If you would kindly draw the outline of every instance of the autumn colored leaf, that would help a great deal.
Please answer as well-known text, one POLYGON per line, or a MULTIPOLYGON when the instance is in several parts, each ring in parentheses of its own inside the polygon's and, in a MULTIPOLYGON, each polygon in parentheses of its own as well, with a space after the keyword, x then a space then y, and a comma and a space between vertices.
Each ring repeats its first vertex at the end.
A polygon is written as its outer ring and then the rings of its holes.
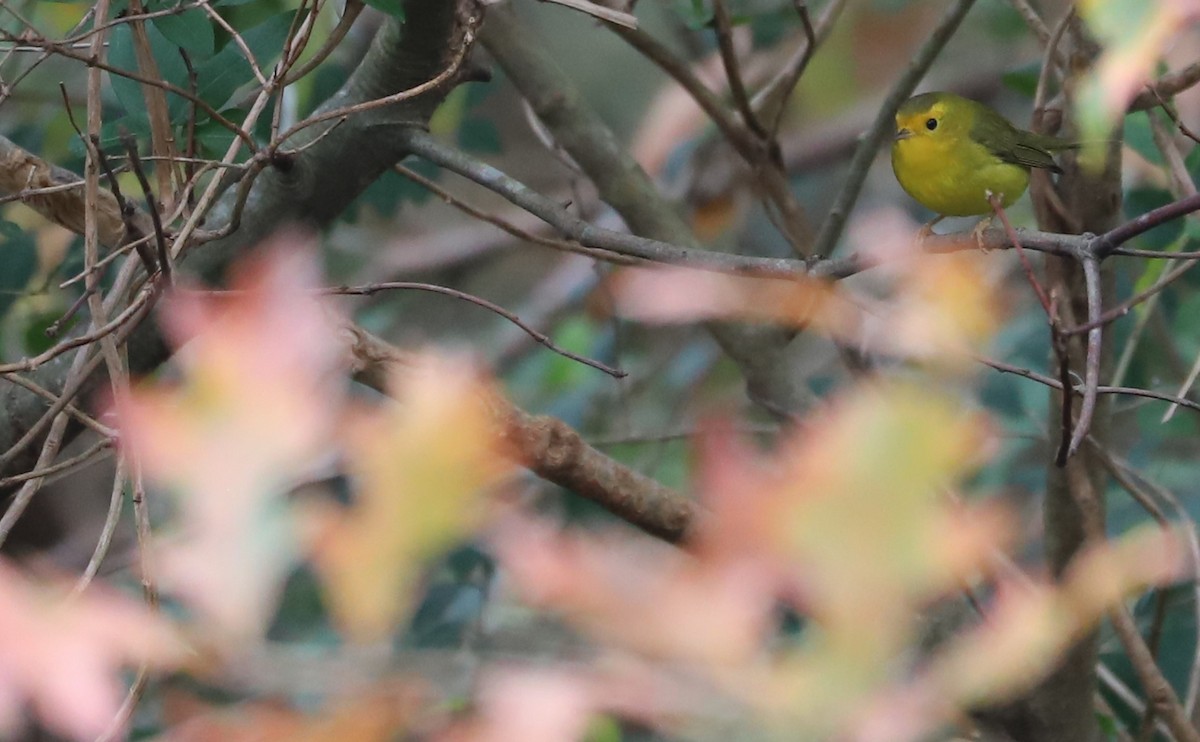
POLYGON ((453 727, 440 737, 439 742, 505 742, 509 740, 521 740, 525 742, 564 742, 583 738, 594 702, 585 679, 566 670, 497 671, 485 679, 478 704, 480 708, 476 718, 453 727))
POLYGON ((423 564, 480 524, 488 508, 479 496, 510 467, 500 456, 497 431, 487 403, 492 393, 465 360, 430 355, 394 377, 394 401, 362 412, 351 420, 344 438, 348 470, 357 487, 355 503, 349 509, 314 503, 309 514, 314 558, 332 602, 333 613, 351 636, 364 640, 388 636, 404 613, 423 564))
POLYGON ((1145 586, 1172 582, 1184 576, 1184 553, 1177 535, 1153 526, 1083 551, 1071 564, 1063 580, 1056 585, 1010 580, 1000 584, 984 623, 977 630, 964 633, 948 647, 931 670, 943 690, 963 704, 1010 695, 1030 686, 1049 670, 1075 639, 1102 617, 1105 612, 1134 591, 1145 586))
POLYGON ((142 604, 124 596, 94 588, 78 596, 68 597, 67 590, 31 582, 6 563, 0 563, 0 732, 13 733, 19 725, 21 709, 27 704, 46 727, 61 735, 80 740, 95 740, 114 724, 125 693, 122 670, 143 666, 164 668, 180 660, 183 648, 168 624, 142 604))
POLYGON ((557 667, 513 664, 494 666, 481 673, 471 714, 435 738, 437 742, 572 742, 595 738, 588 733, 599 716, 610 714, 647 724, 657 723, 665 710, 675 709, 682 696, 667 674, 651 666, 615 657, 607 657, 586 667, 582 664, 557 667))
POLYGON ((1000 315, 999 304, 976 254, 934 255, 923 253, 913 238, 916 227, 907 219, 890 219, 883 215, 874 215, 875 229, 857 228, 859 239, 870 239, 870 248, 860 252, 864 260, 877 265, 867 286, 850 281, 834 283, 814 278, 788 278, 737 276, 685 268, 629 269, 618 275, 614 289, 622 314, 648 322, 674 323, 721 319, 773 322, 821 332, 869 352, 967 367, 997 329, 1000 315))
POLYGON ((177 528, 157 556, 164 586, 198 608, 224 630, 237 634, 260 633, 273 609, 282 578, 297 554, 289 510, 283 497, 289 485, 314 472, 326 455, 344 396, 340 346, 330 311, 315 294, 318 278, 312 253, 294 237, 280 237, 253 261, 243 263, 231 282, 231 294, 220 296, 185 290, 173 292, 163 306, 163 322, 177 349, 178 381, 144 384, 116 402, 124 451, 140 465, 149 481, 171 494, 178 506, 177 528))
POLYGON ((493 538, 498 557, 515 582, 522 597, 532 605, 553 610, 596 637, 656 658, 681 660, 702 665, 720 666, 744 662, 760 649, 774 611, 773 588, 762 573, 739 564, 707 561, 640 536, 611 534, 608 538, 557 533, 548 525, 523 520, 499 529, 493 538))
POLYGON ((645 321, 671 323, 715 319, 740 319, 777 321, 798 326, 812 327, 836 335, 849 335, 857 321, 859 311, 836 284, 818 279, 737 276, 685 268, 628 269, 619 274, 614 289, 622 314, 645 321))

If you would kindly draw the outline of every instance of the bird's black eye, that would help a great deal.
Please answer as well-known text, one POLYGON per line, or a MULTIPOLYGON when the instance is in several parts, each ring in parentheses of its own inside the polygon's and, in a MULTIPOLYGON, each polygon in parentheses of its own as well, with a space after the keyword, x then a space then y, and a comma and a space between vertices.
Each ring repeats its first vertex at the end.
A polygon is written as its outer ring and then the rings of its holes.
POLYGON ((929 118, 925 123, 926 128, 931 131, 935 130, 938 125, 938 120, 935 118, 929 118))

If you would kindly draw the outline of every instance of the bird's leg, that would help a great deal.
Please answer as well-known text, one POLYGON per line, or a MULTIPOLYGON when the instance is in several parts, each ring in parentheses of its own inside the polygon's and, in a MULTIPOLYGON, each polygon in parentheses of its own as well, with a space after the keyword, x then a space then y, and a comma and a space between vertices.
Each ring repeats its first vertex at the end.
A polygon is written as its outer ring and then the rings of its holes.
POLYGON ((998 211, 1002 209, 1003 197, 1003 193, 996 193, 987 188, 985 191, 985 198, 990 203, 993 208, 993 212, 978 222, 972 231, 973 238, 978 248, 983 252, 988 252, 983 240, 983 232, 992 226, 995 217, 998 211))

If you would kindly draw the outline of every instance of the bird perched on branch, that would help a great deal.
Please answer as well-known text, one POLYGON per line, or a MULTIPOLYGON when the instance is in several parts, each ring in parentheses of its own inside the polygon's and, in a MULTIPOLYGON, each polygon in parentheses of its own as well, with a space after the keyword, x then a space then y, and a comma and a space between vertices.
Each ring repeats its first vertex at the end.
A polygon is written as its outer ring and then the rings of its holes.
POLYGON ((944 216, 968 216, 990 214, 993 210, 988 196, 995 195, 1003 207, 1008 207, 1022 195, 1028 186, 1031 168, 1041 168, 1057 173, 1061 172, 1053 157, 1054 152, 1076 148, 1077 144, 1066 140, 1019 129, 987 105, 947 92, 932 92, 914 96, 901 105, 896 114, 896 129, 892 149, 892 164, 897 179, 906 192, 917 201, 939 215, 924 228, 926 232, 944 216))

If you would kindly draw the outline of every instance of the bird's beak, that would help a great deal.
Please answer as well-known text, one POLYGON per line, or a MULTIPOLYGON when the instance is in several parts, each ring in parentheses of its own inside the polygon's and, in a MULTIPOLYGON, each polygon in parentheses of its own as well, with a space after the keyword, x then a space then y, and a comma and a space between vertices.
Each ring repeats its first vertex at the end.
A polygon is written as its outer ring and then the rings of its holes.
POLYGON ((913 136, 913 132, 907 128, 900 128, 895 132, 894 139, 897 141, 909 138, 913 136))

